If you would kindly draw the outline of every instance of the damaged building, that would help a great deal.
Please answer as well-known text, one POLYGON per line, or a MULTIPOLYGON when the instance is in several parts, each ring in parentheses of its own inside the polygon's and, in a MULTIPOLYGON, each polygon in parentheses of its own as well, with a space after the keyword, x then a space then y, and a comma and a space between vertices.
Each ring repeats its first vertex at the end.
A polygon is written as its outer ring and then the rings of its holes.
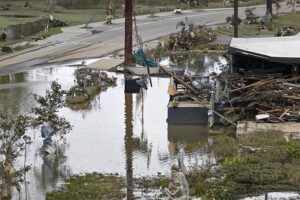
POLYGON ((232 56, 232 64, 234 72, 242 74, 262 74, 277 73, 298 75, 300 70, 299 68, 300 62, 300 34, 295 36, 281 37, 255 38, 233 38, 230 45, 230 53, 232 56))

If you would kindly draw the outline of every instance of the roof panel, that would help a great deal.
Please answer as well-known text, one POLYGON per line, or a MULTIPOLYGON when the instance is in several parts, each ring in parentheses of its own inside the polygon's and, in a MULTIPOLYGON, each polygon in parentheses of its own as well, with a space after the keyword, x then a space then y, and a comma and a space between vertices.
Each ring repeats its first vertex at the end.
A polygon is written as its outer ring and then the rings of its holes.
POLYGON ((233 38, 230 45, 230 48, 239 49, 237 50, 244 51, 250 53, 257 54, 268 57, 279 58, 288 58, 286 59, 295 58, 300 58, 300 39, 299 35, 295 35, 297 36, 276 37, 272 37, 252 38, 233 38))

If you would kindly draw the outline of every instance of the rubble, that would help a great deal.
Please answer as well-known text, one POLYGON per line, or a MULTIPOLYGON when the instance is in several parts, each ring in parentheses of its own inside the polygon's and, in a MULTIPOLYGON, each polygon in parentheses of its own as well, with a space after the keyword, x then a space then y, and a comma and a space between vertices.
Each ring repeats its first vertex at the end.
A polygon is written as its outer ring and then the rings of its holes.
POLYGON ((220 83, 224 86, 225 90, 221 92, 224 94, 220 99, 218 104, 219 108, 218 109, 227 115, 231 114, 240 120, 249 120, 261 122, 277 123, 282 122, 300 122, 300 85, 292 82, 296 82, 300 80, 300 76, 291 77, 286 75, 278 74, 248 75, 243 75, 231 74, 233 75, 220 77, 220 83))
MULTIPOLYGON (((231 25, 234 25, 234 16, 233 15, 231 16, 226 17, 226 22, 231 25)), ((238 24, 239 26, 242 22, 242 18, 241 20, 238 16, 238 24)))
POLYGON ((249 7, 245 9, 246 18, 245 18, 244 22, 245 22, 249 24, 258 24, 258 20, 259 18, 256 14, 255 15, 253 11, 257 8, 254 7, 249 7))
POLYGON ((66 101, 69 104, 75 104, 84 103, 88 101, 96 94, 100 91, 105 89, 110 86, 114 86, 116 83, 116 78, 112 77, 113 78, 109 78, 107 74, 104 72, 97 71, 89 69, 89 68, 84 67, 76 70, 74 74, 75 78, 76 85, 74 86, 67 92, 66 101))
POLYGON ((292 36, 296 34, 295 28, 293 27, 283 27, 285 28, 280 28, 278 31, 275 36, 279 36, 277 37, 284 36, 292 36))
POLYGON ((169 50, 177 51, 178 50, 190 50, 190 47, 200 44, 206 44, 210 42, 212 42, 217 39, 216 33, 214 33, 212 29, 205 25, 199 25, 197 26, 192 23, 189 23, 187 19, 186 22, 182 21, 178 22, 177 28, 181 27, 180 28, 180 31, 176 33, 171 34, 169 37, 169 45, 168 43, 169 50))

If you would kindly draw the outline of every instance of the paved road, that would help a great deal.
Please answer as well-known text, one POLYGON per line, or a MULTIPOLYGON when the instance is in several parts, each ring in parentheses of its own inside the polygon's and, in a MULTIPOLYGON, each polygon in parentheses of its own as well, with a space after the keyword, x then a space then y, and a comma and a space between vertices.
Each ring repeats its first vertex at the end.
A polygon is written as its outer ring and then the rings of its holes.
MULTIPOLYGON (((106 25, 102 22, 90 24, 91 29, 83 29, 79 26, 68 27, 63 29, 63 33, 51 37, 36 43, 36 47, 19 52, 17 52, 1 57, 0 58, 0 74, 5 73, 9 73, 14 71, 25 70, 35 65, 51 62, 57 62, 75 59, 82 59, 92 57, 99 57, 113 53, 114 51, 121 50, 124 45, 124 19, 119 19, 114 21, 115 25, 106 25)), ((186 17, 196 24, 205 24, 210 26, 217 25, 224 23, 227 16, 231 16, 234 11, 230 8, 225 8, 221 9, 198 10, 186 11, 180 15, 175 15, 172 13, 160 13, 157 17, 141 16, 137 17, 137 23, 140 36, 142 36, 143 41, 150 41, 167 35, 173 32, 176 32, 176 26, 179 20, 185 20, 186 17)), ((258 6, 255 13, 262 16, 265 12, 265 6, 258 6)), ((244 18, 244 8, 240 8, 240 16, 244 18)))

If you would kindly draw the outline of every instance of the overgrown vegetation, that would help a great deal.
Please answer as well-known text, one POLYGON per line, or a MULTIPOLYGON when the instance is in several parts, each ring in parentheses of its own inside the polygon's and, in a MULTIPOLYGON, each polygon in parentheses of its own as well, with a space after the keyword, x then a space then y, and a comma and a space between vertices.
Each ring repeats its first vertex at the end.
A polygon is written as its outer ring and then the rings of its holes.
POLYGON ((125 182, 121 177, 115 176, 106 176, 102 174, 95 173, 91 174, 87 174, 83 176, 73 176, 66 180, 66 184, 61 188, 55 191, 46 194, 46 200, 73 200, 77 199, 79 200, 83 199, 88 200, 99 200, 106 199, 115 200, 119 200, 125 197, 125 193, 121 190, 125 188, 125 182))
MULTIPOLYGON (((191 196, 201 197, 204 200, 218 199, 227 200, 237 199, 246 196, 255 195, 272 191, 299 191, 300 187, 300 174, 298 169, 300 162, 300 140, 286 140, 282 133, 276 132, 259 132, 247 135, 236 138, 224 135, 214 136, 213 143, 210 148, 215 158, 209 161, 203 166, 196 166, 191 168, 186 178, 189 184, 191 196)), ((165 188, 167 185, 168 178, 161 175, 152 179, 143 178, 138 180, 136 184, 146 188, 145 191, 150 188, 165 188)))
POLYGON ((44 125, 48 126, 54 129, 55 133, 60 135, 63 136, 71 130, 71 125, 64 117, 60 117, 58 114, 59 109, 63 107, 65 103, 64 96, 67 93, 63 90, 61 90, 61 86, 56 82, 52 82, 51 86, 51 90, 46 91, 46 95, 42 96, 34 94, 34 98, 38 104, 39 105, 33 108, 33 112, 36 116, 36 117, 33 122, 33 126, 36 127, 40 127, 38 126, 44 125))
POLYGON ((25 174, 30 168, 29 166, 17 167, 14 166, 16 160, 26 147, 26 145, 30 143, 30 138, 25 135, 26 131, 31 125, 31 119, 28 117, 20 115, 16 117, 7 116, 3 114, 0 114, 0 199, 6 198, 10 198, 10 188, 15 186, 17 190, 20 191, 20 183, 22 183, 25 174))
POLYGON ((63 96, 65 92, 61 90, 61 86, 54 81, 51 85, 51 91, 47 91, 45 96, 33 95, 38 105, 33 110, 34 116, 25 116, 21 115, 15 116, 10 116, 0 113, 0 199, 11 197, 10 191, 11 187, 15 187, 19 192, 21 188, 19 184, 24 182, 25 173, 31 169, 25 163, 23 167, 17 167, 15 166, 17 158, 23 155, 26 161, 26 150, 24 155, 25 146, 31 144, 31 138, 25 134, 27 129, 40 127, 42 125, 46 125, 54 129, 56 134, 60 134, 62 137, 71 130, 71 125, 66 119, 58 115, 58 111, 64 104, 63 96))
POLYGON ((298 191, 300 186, 300 174, 297 170, 300 163, 300 141, 296 140, 290 141, 286 141, 282 133, 276 132, 260 132, 236 138, 226 136, 216 137, 212 146, 213 153, 215 154, 217 161, 217 167, 210 166, 203 169, 192 171, 188 179, 193 189, 192 194, 203 197, 213 195, 218 199, 236 199, 241 196, 248 195, 257 194, 269 191, 298 191), (206 192, 211 191, 208 195, 206 192))

